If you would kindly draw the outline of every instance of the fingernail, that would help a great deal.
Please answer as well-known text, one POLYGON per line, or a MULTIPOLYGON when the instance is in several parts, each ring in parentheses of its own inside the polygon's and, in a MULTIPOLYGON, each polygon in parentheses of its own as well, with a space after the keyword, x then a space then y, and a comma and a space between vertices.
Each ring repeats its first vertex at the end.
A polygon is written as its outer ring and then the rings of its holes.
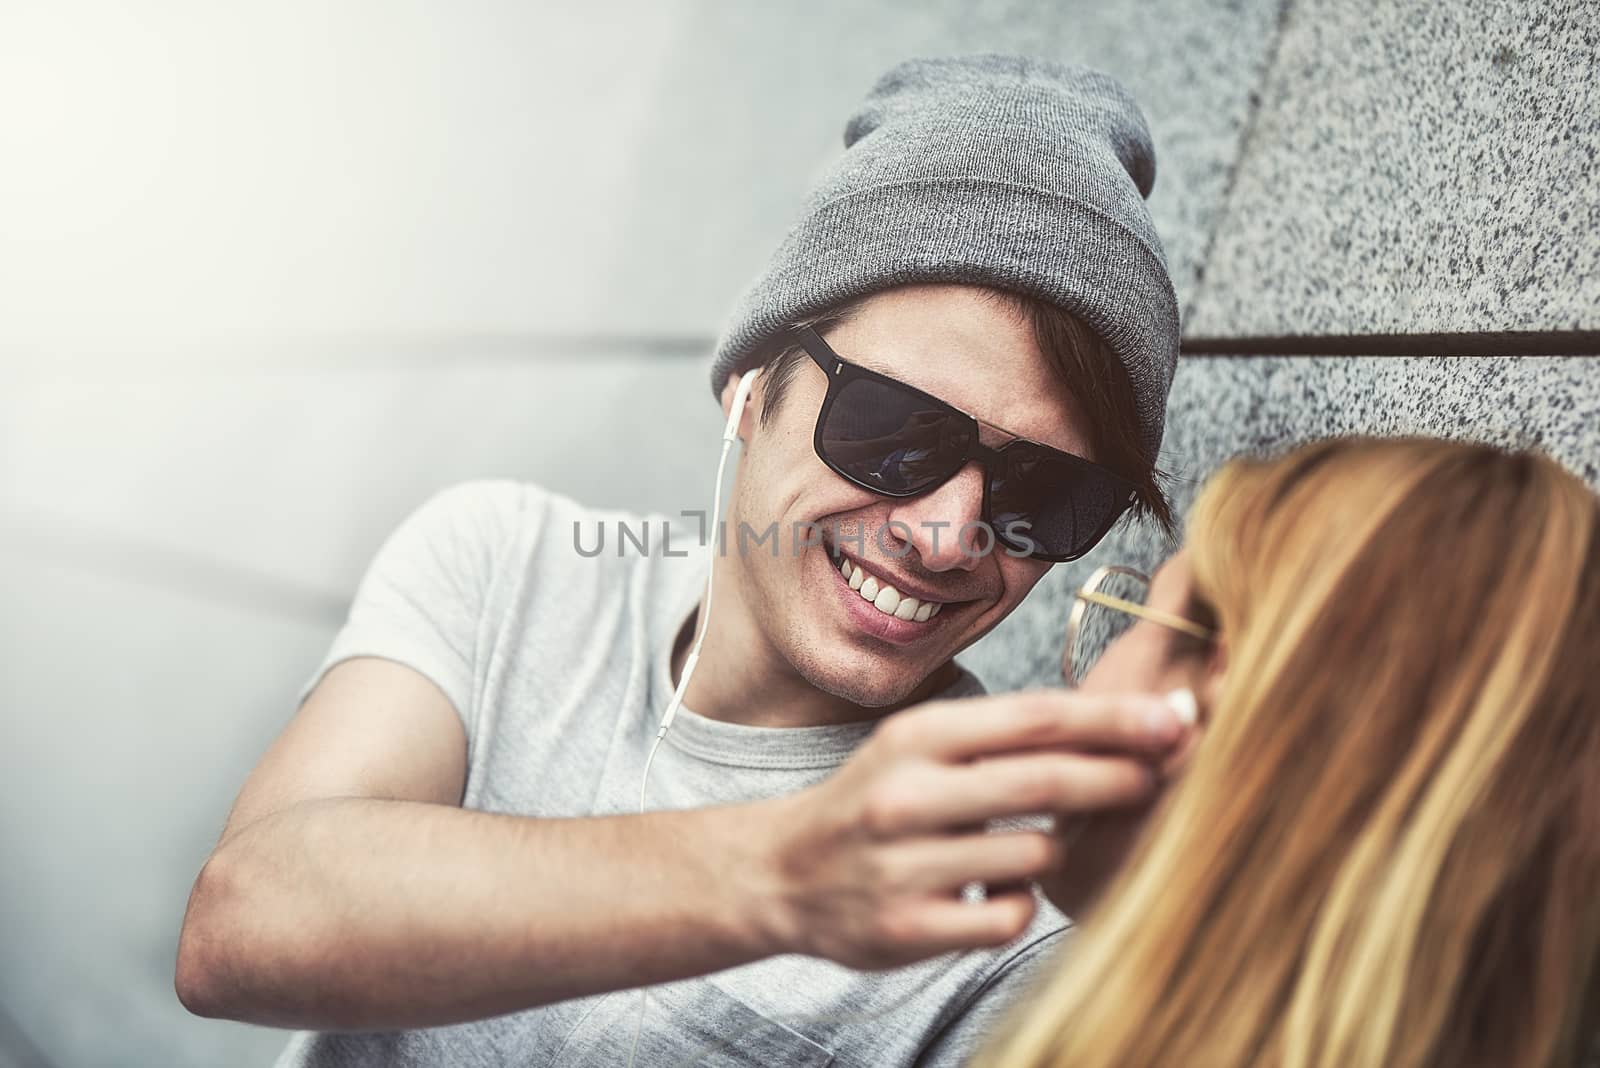
POLYGON ((1176 716, 1179 722, 1186 728, 1195 726, 1198 721, 1198 707, 1197 700, 1192 690, 1185 688, 1178 688, 1169 692, 1165 698, 1168 706, 1176 716))
POLYGON ((1177 737, 1185 727, 1179 713, 1168 699, 1162 699, 1160 703, 1156 703, 1147 707, 1144 717, 1148 731, 1158 739, 1169 740, 1177 737))

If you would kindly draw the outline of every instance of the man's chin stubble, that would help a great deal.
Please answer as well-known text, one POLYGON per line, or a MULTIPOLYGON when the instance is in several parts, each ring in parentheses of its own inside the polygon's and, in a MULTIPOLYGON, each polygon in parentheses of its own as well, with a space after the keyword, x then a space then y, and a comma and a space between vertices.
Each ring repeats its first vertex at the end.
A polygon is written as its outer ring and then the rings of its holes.
POLYGON ((797 665, 797 670, 814 688, 835 698, 866 709, 886 709, 906 702, 926 680, 928 676, 912 679, 899 678, 895 681, 876 686, 862 686, 859 672, 829 670, 827 665, 808 665, 801 667, 797 665))

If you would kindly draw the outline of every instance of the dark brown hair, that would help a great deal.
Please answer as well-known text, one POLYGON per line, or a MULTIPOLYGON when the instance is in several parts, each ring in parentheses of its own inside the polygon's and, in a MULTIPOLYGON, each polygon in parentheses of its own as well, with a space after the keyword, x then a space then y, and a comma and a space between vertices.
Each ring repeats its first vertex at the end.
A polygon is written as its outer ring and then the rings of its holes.
MULTIPOLYGON (((1125 367, 1104 342, 1079 319, 1051 303, 1010 291, 989 289, 991 299, 1002 302, 1030 323, 1037 345, 1085 412, 1087 424, 1083 429, 1089 439, 1092 459, 1139 487, 1134 513, 1154 522, 1169 538, 1175 531, 1170 504, 1161 484, 1166 478, 1140 444, 1137 399, 1125 367)), ((764 400, 760 416, 763 425, 781 408, 788 386, 808 356, 789 334, 808 325, 820 334, 851 320, 871 298, 867 295, 814 316, 796 319, 766 342, 752 363, 763 368, 764 400)))

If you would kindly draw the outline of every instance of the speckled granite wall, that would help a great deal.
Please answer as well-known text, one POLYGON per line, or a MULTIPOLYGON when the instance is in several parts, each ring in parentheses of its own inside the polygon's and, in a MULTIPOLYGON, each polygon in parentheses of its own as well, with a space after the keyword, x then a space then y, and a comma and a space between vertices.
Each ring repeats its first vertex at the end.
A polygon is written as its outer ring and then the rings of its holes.
POLYGON ((1592 0, 1483 0, 1368 2, 1364 0, 1296 0, 1288 5, 1276 53, 1205 268, 1204 284, 1184 328, 1188 338, 1600 329, 1600 91, 1600 11, 1592 0))
MULTIPOLYGON (((1239 453, 1270 451, 1285 443, 1340 433, 1433 434, 1542 448, 1600 489, 1600 357, 1185 357, 1173 388, 1163 464, 1177 477, 1171 493, 1179 512, 1187 512, 1202 481, 1226 459, 1239 453)), ((1145 527, 1117 530, 1083 560, 1054 567, 1018 610, 960 658, 994 690, 1057 683, 1064 630, 1074 589, 1093 568, 1113 561, 1151 570, 1172 548, 1145 527)))
MULTIPOLYGON (((1480 356, 1474 350, 1517 354, 1553 342, 1557 351, 1592 352, 1600 317, 1600 21, 1593 0, 1363 3, 1359 0, 1287 0, 1266 73, 1252 97, 1254 111, 1185 314, 1184 338, 1215 340, 1217 352, 1259 338, 1285 339, 1284 351, 1306 352, 1335 337, 1344 356, 1185 356, 1172 395, 1162 464, 1180 477, 1172 495, 1186 513, 1201 480, 1229 457, 1336 433, 1429 433, 1543 447, 1600 488, 1600 356, 1480 356), (1402 355, 1358 341, 1364 335, 1407 335, 1405 351, 1450 355, 1402 355)), ((1070 592, 1094 566, 1114 561, 1151 569, 1172 549, 1146 530, 1119 531, 1085 560, 1056 567, 1017 612, 962 658, 995 690, 1056 682, 1070 592)))

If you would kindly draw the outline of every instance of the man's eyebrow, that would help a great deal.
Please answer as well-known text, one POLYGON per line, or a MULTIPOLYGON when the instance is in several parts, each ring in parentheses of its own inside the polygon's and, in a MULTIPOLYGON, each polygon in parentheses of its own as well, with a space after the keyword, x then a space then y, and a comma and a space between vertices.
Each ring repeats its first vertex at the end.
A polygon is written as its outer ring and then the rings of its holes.
POLYGON ((905 380, 882 364, 878 363, 874 355, 870 353, 851 354, 840 352, 836 354, 842 359, 848 362, 891 378, 898 382, 902 382, 905 380))
POLYGON ((835 350, 840 359, 892 379, 896 382, 938 397, 937 393, 926 390, 907 381, 903 374, 879 362, 872 352, 846 352, 835 350))

